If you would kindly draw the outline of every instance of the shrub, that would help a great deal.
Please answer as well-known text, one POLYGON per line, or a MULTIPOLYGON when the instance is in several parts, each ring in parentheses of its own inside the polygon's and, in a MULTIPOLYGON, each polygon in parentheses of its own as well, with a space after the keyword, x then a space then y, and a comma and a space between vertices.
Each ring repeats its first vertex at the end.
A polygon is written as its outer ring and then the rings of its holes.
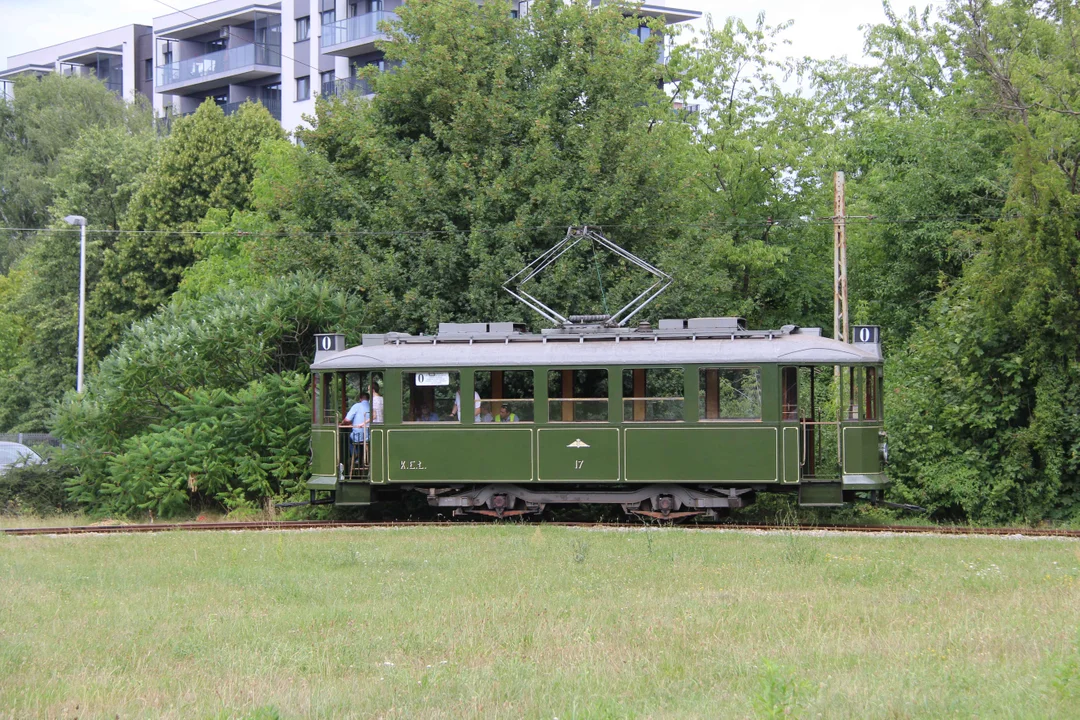
POLYGON ((355 335, 360 309, 356 298, 309 277, 291 277, 259 288, 231 289, 172 305, 148 320, 134 325, 114 352, 102 362, 82 396, 68 395, 58 415, 57 431, 71 446, 80 474, 68 484, 71 499, 91 510, 125 515, 149 511, 168 517, 194 506, 215 505, 228 510, 257 506, 267 498, 301 489, 307 475, 310 411, 308 364, 314 356, 314 334, 322 330, 340 330, 355 335))
POLYGON ((20 515, 28 513, 43 515, 74 510, 74 504, 70 501, 64 484, 77 475, 77 469, 70 465, 52 463, 12 467, 0 477, 0 515, 20 515))

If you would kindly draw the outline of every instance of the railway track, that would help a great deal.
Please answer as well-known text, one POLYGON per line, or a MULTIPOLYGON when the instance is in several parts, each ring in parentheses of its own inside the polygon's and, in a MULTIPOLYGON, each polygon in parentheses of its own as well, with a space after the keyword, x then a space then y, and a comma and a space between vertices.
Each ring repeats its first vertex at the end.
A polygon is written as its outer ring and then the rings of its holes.
MULTIPOLYGON (((12 528, 0 529, 3 534, 15 536, 144 533, 187 531, 199 532, 214 531, 294 530, 349 528, 442 527, 459 526, 492 525, 493 521, 399 521, 377 522, 315 521, 248 521, 244 522, 200 522, 12 528)), ((1045 528, 989 528, 950 526, 910 526, 898 525, 874 526, 805 525, 756 524, 723 523, 706 525, 682 524, 673 527, 700 530, 786 531, 794 532, 821 531, 841 533, 877 533, 1047 537, 1080 538, 1080 530, 1045 528)), ((544 526, 635 529, 662 525, 625 522, 543 522, 544 526)))

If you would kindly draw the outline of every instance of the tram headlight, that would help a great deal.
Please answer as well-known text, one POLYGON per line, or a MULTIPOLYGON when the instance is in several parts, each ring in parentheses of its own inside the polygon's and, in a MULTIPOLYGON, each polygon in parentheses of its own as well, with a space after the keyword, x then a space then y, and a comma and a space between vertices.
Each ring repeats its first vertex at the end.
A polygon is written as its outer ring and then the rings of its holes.
POLYGON ((888 450, 887 435, 885 431, 879 431, 879 455, 882 465, 887 464, 888 460, 888 450))

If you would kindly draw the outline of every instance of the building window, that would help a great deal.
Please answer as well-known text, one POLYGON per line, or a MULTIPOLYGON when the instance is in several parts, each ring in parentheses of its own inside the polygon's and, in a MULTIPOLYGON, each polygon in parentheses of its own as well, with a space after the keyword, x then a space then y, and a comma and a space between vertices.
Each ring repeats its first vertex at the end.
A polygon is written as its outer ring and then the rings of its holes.
POLYGON ((761 373, 759 368, 701 368, 699 380, 699 420, 761 420, 761 373))
POLYGON ((608 378, 606 369, 562 369, 548 371, 549 422, 608 422, 608 378))
POLYGON ((528 16, 529 14, 531 3, 532 0, 522 0, 518 5, 518 15, 523 18, 528 16))
POLYGON ((310 99, 310 76, 304 76, 296 79, 296 100, 301 101, 310 99))
POLYGON ((310 16, 305 16, 296 20, 296 42, 308 40, 310 35, 310 16))
POLYGON ((320 92, 324 95, 331 95, 335 94, 335 82, 336 78, 334 70, 320 73, 320 92))
POLYGON ((336 20, 336 10, 329 10, 321 13, 321 23, 324 27, 328 25, 333 24, 336 20))
POLYGON ((144 59, 144 81, 151 81, 153 74, 153 62, 151 58, 144 59))
POLYGON ((624 405, 623 420, 627 422, 679 422, 684 420, 684 373, 682 368, 638 368, 623 370, 623 389, 624 405))

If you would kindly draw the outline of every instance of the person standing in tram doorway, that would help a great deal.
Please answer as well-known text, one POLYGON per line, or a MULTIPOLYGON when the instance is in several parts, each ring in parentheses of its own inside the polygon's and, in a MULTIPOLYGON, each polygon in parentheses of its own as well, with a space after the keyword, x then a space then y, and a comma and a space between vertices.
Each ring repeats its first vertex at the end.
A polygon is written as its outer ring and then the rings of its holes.
MULTIPOLYGON (((371 406, 366 392, 360 392, 357 401, 349 410, 342 424, 343 427, 353 427, 350 436, 350 466, 356 454, 362 451, 361 445, 365 445, 370 438, 371 406)), ((366 451, 362 458, 366 463, 366 451)))

